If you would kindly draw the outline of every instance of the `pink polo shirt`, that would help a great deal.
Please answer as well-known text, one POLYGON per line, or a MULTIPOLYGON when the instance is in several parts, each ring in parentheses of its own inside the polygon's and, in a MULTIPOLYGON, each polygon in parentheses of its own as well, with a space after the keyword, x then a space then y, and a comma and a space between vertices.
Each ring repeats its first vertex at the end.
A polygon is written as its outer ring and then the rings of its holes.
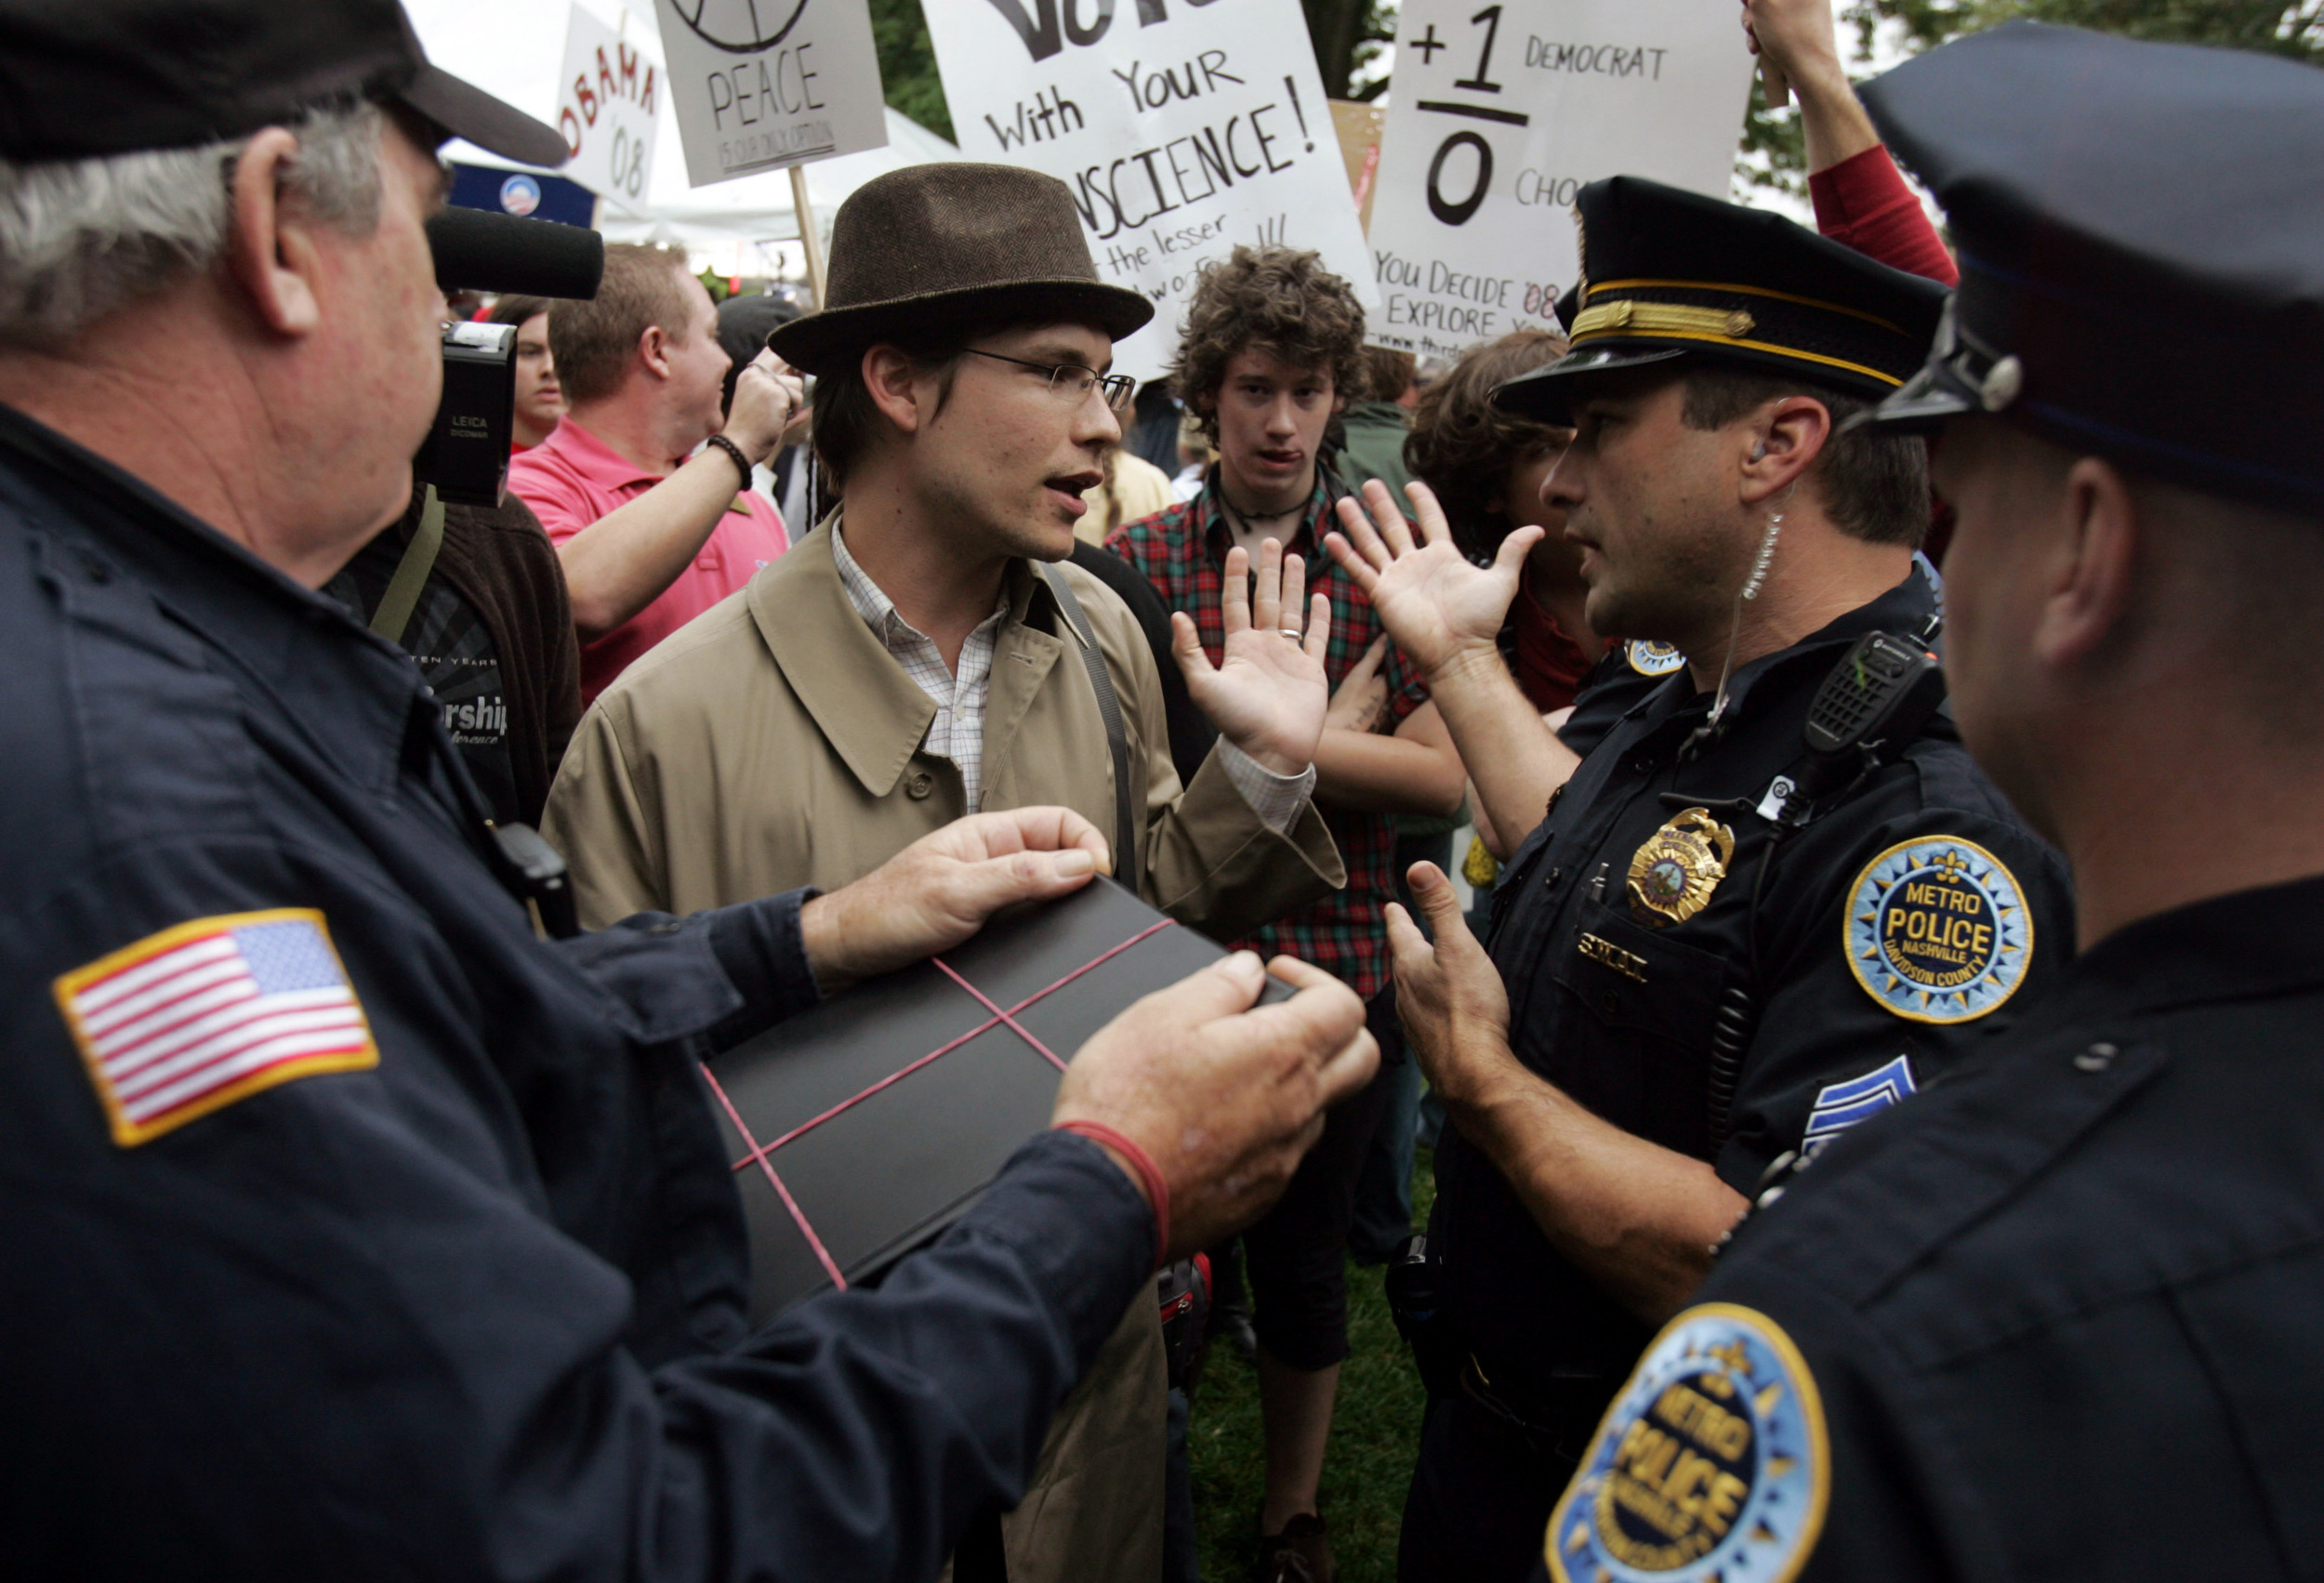
MULTIPOLYGON (((783 554, 789 545, 785 524, 773 505, 753 490, 741 490, 692 562, 667 589, 628 622, 581 648, 581 684, 585 703, 591 700, 634 660, 695 616, 744 587, 757 571, 783 554)), ((568 417, 541 442, 511 458, 508 486, 528 504, 555 544, 565 540, 664 481, 642 471, 568 417)))

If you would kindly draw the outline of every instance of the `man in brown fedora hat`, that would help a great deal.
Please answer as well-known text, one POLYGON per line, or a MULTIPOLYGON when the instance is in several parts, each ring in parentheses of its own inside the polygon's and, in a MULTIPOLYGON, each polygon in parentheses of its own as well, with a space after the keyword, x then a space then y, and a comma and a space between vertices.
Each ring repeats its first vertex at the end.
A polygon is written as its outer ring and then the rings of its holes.
MULTIPOLYGON (((602 925, 649 905, 685 909, 803 886, 844 886, 941 824, 981 810, 1062 803, 1110 832, 1115 873, 1181 920, 1225 939, 1247 934, 1343 883, 1339 855, 1308 798, 1324 712, 1327 602, 1303 600, 1304 568, 1270 541, 1231 566, 1226 645, 1214 666, 1182 616, 1175 653, 1193 697, 1220 729, 1221 743, 1185 786, 1171 765, 1158 672, 1138 625, 1116 595, 1064 560, 1131 382, 1108 374, 1114 343, 1152 318, 1147 298, 1099 281, 1065 187, 1020 167, 945 163, 891 173, 857 191, 837 216, 825 310, 775 330, 772 350, 818 378, 814 443, 841 506, 785 558, 623 675, 585 718, 551 797, 547 831, 572 864, 584 921, 602 925)), ((1015 1579, 1157 1577, 1162 1546, 1164 1363, 1155 1307, 1138 1303, 1052 1431, 1031 1491, 1003 1524, 1009 1573, 1015 1579)))

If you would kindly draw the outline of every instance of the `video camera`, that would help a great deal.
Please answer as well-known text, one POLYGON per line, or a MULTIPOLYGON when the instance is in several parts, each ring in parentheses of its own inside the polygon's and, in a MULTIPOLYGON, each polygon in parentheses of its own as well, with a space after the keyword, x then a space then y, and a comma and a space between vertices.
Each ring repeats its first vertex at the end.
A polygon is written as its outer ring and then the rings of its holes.
MULTIPOLYGON (((461 322, 445 324, 442 332, 443 382, 442 401, 429 434, 413 461, 416 483, 434 485, 440 497, 448 502, 497 507, 505 492, 512 435, 517 326, 461 322)), ((472 290, 575 299, 594 298, 603 271, 603 241, 596 231, 454 206, 437 213, 427 224, 438 283, 445 291, 472 290)))

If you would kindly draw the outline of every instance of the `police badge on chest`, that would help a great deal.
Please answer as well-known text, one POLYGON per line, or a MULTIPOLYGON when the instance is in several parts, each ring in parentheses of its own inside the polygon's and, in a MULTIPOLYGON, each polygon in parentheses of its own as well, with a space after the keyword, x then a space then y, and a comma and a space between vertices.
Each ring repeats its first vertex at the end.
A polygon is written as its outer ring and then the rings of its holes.
POLYGON ((1628 892, 1631 913, 1638 922, 1657 929, 1686 921, 1703 909, 1726 874, 1736 843, 1732 829, 1713 819, 1705 808, 1687 808, 1671 818, 1635 851, 1629 867, 1628 892))

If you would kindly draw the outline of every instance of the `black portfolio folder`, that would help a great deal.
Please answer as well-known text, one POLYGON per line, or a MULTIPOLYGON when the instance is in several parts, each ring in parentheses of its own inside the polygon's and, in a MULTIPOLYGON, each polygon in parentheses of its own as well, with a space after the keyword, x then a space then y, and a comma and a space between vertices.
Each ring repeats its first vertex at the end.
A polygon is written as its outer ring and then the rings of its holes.
MULTIPOLYGON (((712 1061, 705 1070, 749 1225, 752 1323, 761 1323, 817 1292, 867 1281, 963 1214, 1020 1144, 1049 1125, 1061 1072, 1082 1043, 1132 1002, 1219 959, 1225 950, 1103 877, 1055 904, 996 921, 961 946, 901 971, 858 984, 712 1061)), ((1271 981, 1265 999, 1288 996, 1289 988, 1271 981)))

